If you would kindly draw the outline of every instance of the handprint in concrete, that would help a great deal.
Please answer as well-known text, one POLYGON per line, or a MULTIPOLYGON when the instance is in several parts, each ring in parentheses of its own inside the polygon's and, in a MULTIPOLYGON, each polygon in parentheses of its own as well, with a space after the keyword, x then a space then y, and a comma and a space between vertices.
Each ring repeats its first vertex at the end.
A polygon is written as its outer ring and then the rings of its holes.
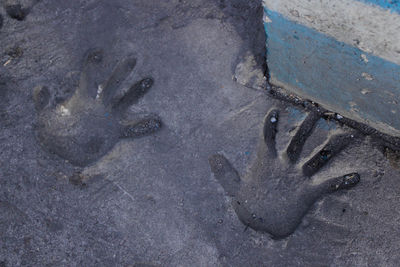
POLYGON ((271 110, 265 118, 263 130, 259 141, 257 154, 246 176, 242 180, 238 173, 225 157, 220 154, 212 155, 208 160, 215 177, 232 199, 232 204, 237 215, 241 222, 254 230, 269 233, 275 238, 284 238, 293 233, 309 210, 317 200, 326 195, 344 189, 348 189, 356 185, 360 180, 360 175, 356 173, 340 174, 336 177, 318 177, 322 168, 341 151, 358 138, 357 133, 352 132, 333 135, 320 150, 305 158, 301 158, 301 152, 306 141, 312 132, 315 124, 321 118, 318 114, 313 112, 309 113, 289 142, 284 151, 277 151, 275 139, 278 133, 279 110, 271 110), (324 182, 315 183, 315 180, 324 182))
POLYGON ((46 86, 39 86, 34 89, 34 102, 38 114, 37 137, 43 147, 73 164, 79 166, 85 166, 97 160, 111 150, 118 141, 124 138, 135 138, 150 134, 160 129, 161 125, 161 119, 154 115, 147 115, 138 120, 128 122, 124 120, 124 115, 128 108, 146 94, 153 85, 153 78, 145 78, 134 84, 130 88, 124 95, 118 97, 116 93, 120 88, 122 83, 131 73, 137 63, 134 57, 127 57, 119 62, 107 80, 103 83, 99 83, 98 68, 103 59, 103 52, 99 49, 92 49, 86 53, 78 87, 70 98, 62 103, 54 104, 52 93, 46 86))

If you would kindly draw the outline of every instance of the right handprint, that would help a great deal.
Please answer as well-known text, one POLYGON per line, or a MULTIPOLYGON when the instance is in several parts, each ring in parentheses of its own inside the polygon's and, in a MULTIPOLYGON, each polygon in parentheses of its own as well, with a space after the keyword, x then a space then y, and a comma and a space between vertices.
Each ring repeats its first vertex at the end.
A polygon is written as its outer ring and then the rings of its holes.
POLYGON ((316 123, 320 119, 320 115, 311 111, 298 128, 283 153, 277 150, 275 139, 278 132, 279 110, 271 110, 265 118, 263 130, 259 141, 257 154, 245 178, 241 179, 237 172, 225 157, 219 154, 212 155, 208 160, 215 177, 232 199, 233 206, 238 217, 243 224, 257 231, 266 232, 278 239, 286 237, 293 233, 308 211, 318 199, 325 195, 336 191, 353 187, 361 180, 358 173, 339 174, 335 177, 320 177, 324 179, 317 179, 323 166, 360 136, 355 132, 332 135, 322 148, 305 159, 300 159, 302 149, 307 139, 311 134, 316 123), (316 185, 312 180, 324 180, 316 185))

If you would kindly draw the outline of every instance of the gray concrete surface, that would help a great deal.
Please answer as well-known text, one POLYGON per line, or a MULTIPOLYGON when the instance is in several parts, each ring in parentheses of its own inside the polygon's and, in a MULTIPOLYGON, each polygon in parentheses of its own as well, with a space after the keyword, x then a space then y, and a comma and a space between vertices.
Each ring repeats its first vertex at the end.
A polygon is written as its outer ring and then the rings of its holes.
MULTIPOLYGON (((260 4, 256 1, 213 1, 209 0, 133 1, 84 0, 80 1, 42 0, 34 6, 24 20, 18 21, 7 16, 4 9, 0 10, 4 20, 0 31, 1 79, 0 126, 0 266, 396 266, 400 259, 398 222, 400 218, 398 157, 393 152, 381 153, 376 141, 368 137, 358 139, 341 153, 321 171, 321 178, 356 171, 361 175, 361 182, 353 189, 337 192, 323 197, 314 204, 294 233, 285 239, 275 240, 265 233, 257 232, 243 225, 236 215, 229 198, 210 170, 208 159, 211 154, 220 153, 226 156, 242 176, 253 159, 265 115, 272 107, 281 110, 281 122, 277 137, 277 149, 283 150, 294 130, 304 117, 304 111, 269 97, 266 91, 252 89, 234 81, 235 71, 249 55, 262 66, 264 42, 261 21, 260 4), (142 138, 121 140, 100 159, 84 167, 77 167, 56 154, 50 153, 40 145, 36 136, 39 126, 33 98, 33 89, 39 85, 46 85, 60 102, 74 93, 85 52, 92 47, 101 47, 105 53, 105 64, 98 74, 105 79, 117 62, 129 55, 134 55, 137 60, 135 69, 122 86, 125 90, 134 82, 150 76, 155 80, 149 92, 127 111, 126 118, 131 119, 141 114, 157 114, 164 124, 161 130, 142 138)), ((338 123, 320 120, 303 150, 303 156, 309 154, 335 132, 344 129, 338 123)), ((286 191, 275 200, 284 202, 290 191, 286 191)))

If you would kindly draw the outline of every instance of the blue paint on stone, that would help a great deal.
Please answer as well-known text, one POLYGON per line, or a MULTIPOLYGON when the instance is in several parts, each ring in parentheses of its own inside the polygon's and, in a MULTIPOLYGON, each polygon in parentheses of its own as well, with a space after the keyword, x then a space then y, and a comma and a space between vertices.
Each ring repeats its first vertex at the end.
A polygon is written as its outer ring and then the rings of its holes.
POLYGON ((356 0, 362 2, 379 6, 383 8, 388 9, 394 12, 400 13, 400 0, 356 0))
POLYGON ((317 122, 316 127, 324 130, 329 131, 337 129, 337 124, 331 121, 325 120, 326 119, 321 119, 317 122))
POLYGON ((273 77, 272 82, 276 81, 290 86, 298 93, 322 104, 339 113, 352 114, 354 118, 360 118, 371 125, 376 127, 380 122, 393 127, 400 133, 400 66, 360 50, 314 30, 289 20, 278 13, 266 9, 265 12, 273 23, 264 23, 267 34, 267 56, 269 71, 273 77), (364 55, 368 58, 368 62, 364 61, 360 55, 364 55), (371 75, 374 80, 368 80, 367 74, 371 75))
POLYGON ((299 109, 293 107, 289 107, 288 110, 289 115, 288 118, 288 123, 291 124, 297 124, 297 123, 302 121, 306 118, 307 114, 306 114, 302 111, 299 109))

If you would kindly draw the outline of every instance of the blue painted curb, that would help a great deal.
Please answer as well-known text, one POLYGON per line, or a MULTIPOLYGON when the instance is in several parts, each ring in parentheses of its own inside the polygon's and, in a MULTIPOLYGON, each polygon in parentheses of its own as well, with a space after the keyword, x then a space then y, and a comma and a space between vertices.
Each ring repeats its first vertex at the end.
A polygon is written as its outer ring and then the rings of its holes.
MULTIPOLYGON (((360 49, 354 45, 339 41, 335 38, 301 23, 297 22, 278 12, 272 11, 265 6, 265 28, 267 35, 267 60, 271 83, 282 87, 299 95, 310 99, 321 104, 325 107, 357 121, 367 124, 381 131, 391 135, 400 136, 400 66, 396 63, 360 49)), ((364 1, 383 6, 387 1, 364 1)), ((394 7, 398 8, 400 3, 394 3, 394 7)))

